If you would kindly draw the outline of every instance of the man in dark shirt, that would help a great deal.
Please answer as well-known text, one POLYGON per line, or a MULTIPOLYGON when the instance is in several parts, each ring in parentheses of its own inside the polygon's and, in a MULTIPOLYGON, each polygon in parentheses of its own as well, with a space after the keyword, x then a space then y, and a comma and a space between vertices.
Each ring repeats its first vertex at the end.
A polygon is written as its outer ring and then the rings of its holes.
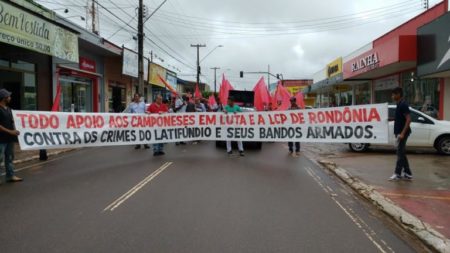
POLYGON ((15 130, 14 122, 11 110, 8 106, 11 100, 11 93, 5 89, 0 89, 0 164, 4 161, 5 168, 6 172, 6 182, 17 182, 22 181, 22 179, 14 175, 13 158, 14 160, 14 144, 15 140, 19 134, 19 131, 15 130))
POLYGON ((408 180, 412 180, 412 173, 410 169, 408 160, 406 156, 406 144, 407 140, 411 133, 410 125, 411 121, 410 111, 408 103, 404 100, 403 96, 403 92, 402 88, 398 87, 392 91, 392 98, 397 104, 395 115, 394 130, 394 134, 396 138, 397 156, 397 161, 396 165, 395 172, 389 179, 391 181, 396 181, 403 178, 408 180))

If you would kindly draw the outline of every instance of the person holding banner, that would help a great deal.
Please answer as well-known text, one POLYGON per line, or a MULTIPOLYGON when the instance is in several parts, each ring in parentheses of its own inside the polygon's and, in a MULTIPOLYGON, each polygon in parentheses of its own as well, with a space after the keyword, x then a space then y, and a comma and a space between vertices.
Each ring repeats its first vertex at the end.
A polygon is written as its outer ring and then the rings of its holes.
MULTIPOLYGON (((129 108, 129 112, 132 113, 145 114, 146 106, 145 102, 141 100, 141 95, 138 93, 136 93, 133 98, 133 101, 130 103, 129 108)), ((144 147, 145 149, 149 149, 150 148, 149 145, 145 144, 144 147)), ((135 149, 140 149, 141 147, 141 145, 137 145, 136 144, 135 149)))
MULTIPOLYGON (((300 154, 300 142, 288 142, 289 152, 289 154, 293 157, 298 157, 300 154), (294 151, 294 144, 295 146, 295 154, 294 151)), ((298 105, 296 99, 296 97, 292 97, 290 100, 291 104, 289 110, 297 110, 301 109, 298 105)))
MULTIPOLYGON (((163 98, 161 95, 157 95, 156 99, 155 100, 149 107, 147 110, 147 113, 156 114, 168 113, 168 108, 163 102, 163 98)), ((153 154, 154 156, 158 156, 165 155, 164 150, 163 152, 164 144, 160 143, 158 144, 153 144, 153 154)))
POLYGON ((14 156, 14 143, 16 139, 20 132, 15 129, 14 121, 11 109, 8 106, 11 100, 11 93, 5 89, 1 89, 0 92, 0 164, 4 162, 6 173, 5 172, 7 182, 19 182, 24 180, 14 175, 14 168, 13 164, 14 156))
MULTIPOLYGON (((242 110, 239 106, 234 103, 234 99, 233 97, 229 97, 228 99, 228 103, 224 108, 224 112, 227 113, 235 113, 242 112, 242 110)), ((239 153, 240 156, 244 156, 244 150, 242 141, 237 141, 239 153)), ((230 141, 226 141, 227 152, 231 157, 232 153, 232 142, 230 141)))

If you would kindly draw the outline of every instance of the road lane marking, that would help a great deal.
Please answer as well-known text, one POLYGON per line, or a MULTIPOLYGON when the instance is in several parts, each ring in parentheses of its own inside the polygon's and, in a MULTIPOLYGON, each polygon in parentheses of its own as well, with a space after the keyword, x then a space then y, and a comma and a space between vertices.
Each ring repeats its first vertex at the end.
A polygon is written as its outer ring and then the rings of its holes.
MULTIPOLYGON (((352 209, 350 211, 341 204, 336 198, 337 195, 335 194, 333 189, 328 186, 324 186, 320 177, 315 173, 313 169, 309 167, 304 167, 307 172, 314 180, 324 191, 325 193, 329 194, 331 198, 336 204, 350 219, 364 234, 374 245, 379 251, 383 253, 387 253, 385 249, 370 235, 376 236, 376 233, 359 216, 354 213, 352 209), (333 194, 330 194, 330 190, 331 192, 333 194), (370 232, 366 231, 369 230, 370 232)), ((390 247, 383 242, 383 243, 390 252, 394 252, 390 247)))
POLYGON ((145 178, 140 182, 137 184, 124 194, 114 201, 103 210, 103 212, 108 211, 113 211, 121 205, 135 194, 147 184, 155 178, 171 165, 174 164, 171 162, 167 162, 164 164, 158 169, 145 178))

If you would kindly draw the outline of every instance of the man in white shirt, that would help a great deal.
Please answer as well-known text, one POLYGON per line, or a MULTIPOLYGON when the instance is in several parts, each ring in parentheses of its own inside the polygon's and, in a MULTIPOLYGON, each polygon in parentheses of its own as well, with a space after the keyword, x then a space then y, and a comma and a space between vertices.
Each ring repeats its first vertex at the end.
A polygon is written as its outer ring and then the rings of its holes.
MULTIPOLYGON (((141 100, 141 97, 139 93, 136 93, 134 96, 133 101, 130 103, 129 108, 130 113, 132 113, 145 114, 146 110, 146 106, 145 102, 141 100)), ((149 149, 150 148, 149 145, 145 144, 144 147, 145 149, 149 149)), ((141 145, 137 145, 136 144, 135 149, 140 149, 141 147, 141 145)))

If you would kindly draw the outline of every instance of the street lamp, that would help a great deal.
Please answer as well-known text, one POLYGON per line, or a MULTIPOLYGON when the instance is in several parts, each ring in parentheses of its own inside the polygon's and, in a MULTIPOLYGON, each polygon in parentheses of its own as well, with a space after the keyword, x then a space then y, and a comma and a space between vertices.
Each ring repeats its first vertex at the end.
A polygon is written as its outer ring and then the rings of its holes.
POLYGON ((225 47, 223 45, 219 45, 214 48, 199 61, 201 62, 205 59, 211 54, 218 48, 220 48, 225 47))

